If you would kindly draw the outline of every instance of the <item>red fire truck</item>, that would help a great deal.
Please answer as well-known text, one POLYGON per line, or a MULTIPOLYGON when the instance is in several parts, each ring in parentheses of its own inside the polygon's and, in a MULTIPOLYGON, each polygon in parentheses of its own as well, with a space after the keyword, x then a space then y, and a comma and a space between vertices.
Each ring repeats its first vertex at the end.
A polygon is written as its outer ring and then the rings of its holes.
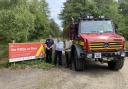
POLYGON ((78 21, 77 22, 73 21, 72 22, 69 28, 70 28, 70 30, 69 35, 70 33, 70 39, 74 41, 73 42, 71 49, 71 57, 72 65, 76 71, 84 70, 86 63, 87 60, 93 60, 98 61, 102 63, 107 63, 109 68, 113 70, 118 70, 122 68, 124 64, 125 52, 125 40, 122 36, 117 34, 117 28, 112 21, 113 20, 107 19, 103 16, 99 16, 98 18, 94 18, 93 16, 86 16, 88 17, 83 17, 78 21))

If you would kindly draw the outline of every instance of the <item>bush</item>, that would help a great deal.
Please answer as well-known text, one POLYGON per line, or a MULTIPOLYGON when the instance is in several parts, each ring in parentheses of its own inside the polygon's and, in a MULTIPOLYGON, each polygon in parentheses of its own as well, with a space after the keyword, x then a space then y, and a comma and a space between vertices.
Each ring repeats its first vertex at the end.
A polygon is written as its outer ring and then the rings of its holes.
POLYGON ((126 46, 125 44, 127 50, 128 48, 128 41, 126 41, 126 46))
POLYGON ((4 10, 0 11, 0 31, 3 36, 9 41, 12 41, 10 40, 14 39, 19 42, 22 41, 27 41, 29 36, 30 32, 34 31, 34 17, 28 10, 24 10, 19 8, 18 9, 12 10, 4 10))

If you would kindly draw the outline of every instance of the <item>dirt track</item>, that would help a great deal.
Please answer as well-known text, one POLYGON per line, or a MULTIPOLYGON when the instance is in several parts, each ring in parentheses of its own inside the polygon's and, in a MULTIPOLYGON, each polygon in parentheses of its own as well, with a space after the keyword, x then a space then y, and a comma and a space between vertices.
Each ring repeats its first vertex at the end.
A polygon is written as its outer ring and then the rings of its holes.
POLYGON ((24 70, 14 70, 4 69, 0 70, 0 89, 128 89, 128 60, 126 60, 123 69, 118 72, 115 72, 108 69, 106 65, 91 65, 83 72, 76 72, 69 69, 63 68, 55 68, 48 71, 43 70, 39 69, 33 69, 29 68, 24 70))

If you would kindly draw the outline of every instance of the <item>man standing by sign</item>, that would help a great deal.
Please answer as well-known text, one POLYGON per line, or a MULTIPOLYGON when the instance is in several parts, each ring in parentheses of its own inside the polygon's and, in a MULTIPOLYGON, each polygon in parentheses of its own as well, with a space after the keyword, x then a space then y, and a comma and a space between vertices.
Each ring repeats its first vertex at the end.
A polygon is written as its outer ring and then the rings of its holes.
POLYGON ((55 51, 54 64, 56 65, 58 61, 60 63, 58 64, 62 66, 62 53, 64 46, 63 42, 59 39, 61 38, 58 38, 56 43, 55 44, 55 51), (60 58, 59 59, 59 60, 56 59, 60 58))
POLYGON ((46 45, 46 63, 52 63, 52 51, 54 43, 54 40, 53 42, 52 38, 50 34, 48 40, 47 38, 45 43, 46 45))

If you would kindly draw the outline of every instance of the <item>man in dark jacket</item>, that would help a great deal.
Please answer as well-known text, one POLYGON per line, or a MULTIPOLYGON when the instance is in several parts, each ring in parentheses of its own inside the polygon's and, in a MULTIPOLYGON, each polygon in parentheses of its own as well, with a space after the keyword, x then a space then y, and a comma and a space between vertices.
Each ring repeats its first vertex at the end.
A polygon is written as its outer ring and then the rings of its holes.
POLYGON ((50 34, 48 40, 47 38, 45 43, 46 45, 46 63, 52 63, 52 53, 54 42, 50 34))

